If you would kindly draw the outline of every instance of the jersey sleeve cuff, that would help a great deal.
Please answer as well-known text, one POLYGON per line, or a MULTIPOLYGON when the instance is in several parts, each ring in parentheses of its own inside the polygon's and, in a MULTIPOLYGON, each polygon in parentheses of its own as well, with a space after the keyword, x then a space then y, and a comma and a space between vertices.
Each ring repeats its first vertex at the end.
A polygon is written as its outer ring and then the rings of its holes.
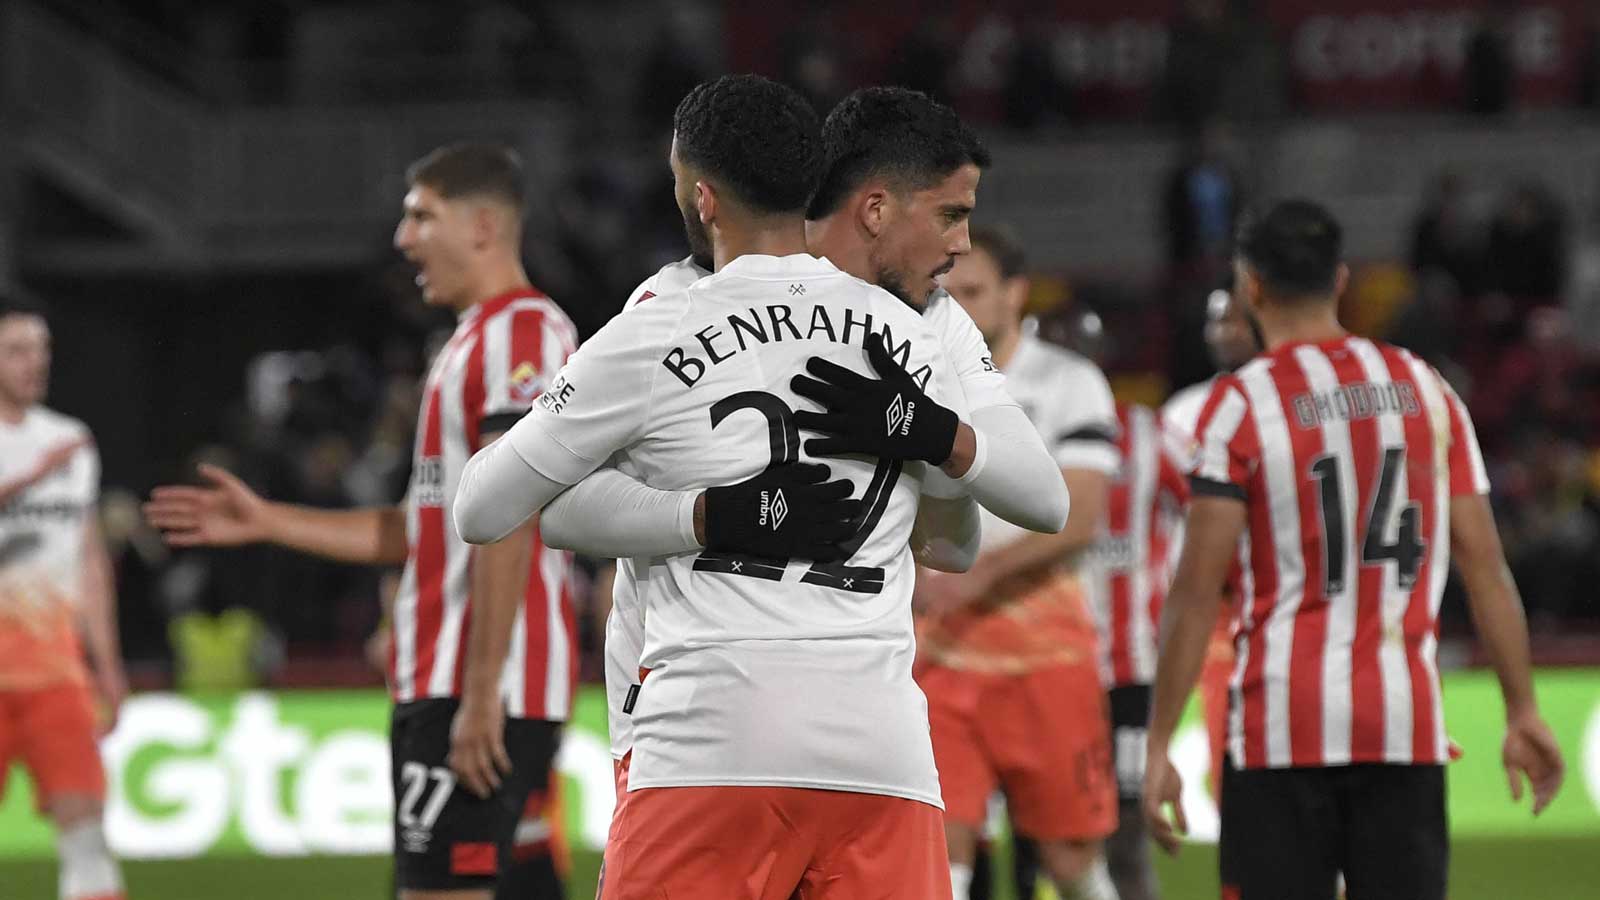
POLYGON ((695 536, 694 521, 694 507, 701 492, 693 491, 681 491, 678 503, 677 520, 679 535, 685 547, 703 548, 703 543, 695 536))
POLYGON ((968 485, 978 477, 988 462, 988 441, 982 430, 972 427, 975 445, 973 462, 965 473, 955 481, 962 486, 968 485))
POLYGON ((1189 479, 1192 494, 1196 496, 1206 496, 1230 498, 1242 501, 1247 501, 1245 489, 1235 483, 1219 481, 1197 475, 1191 475, 1189 479))

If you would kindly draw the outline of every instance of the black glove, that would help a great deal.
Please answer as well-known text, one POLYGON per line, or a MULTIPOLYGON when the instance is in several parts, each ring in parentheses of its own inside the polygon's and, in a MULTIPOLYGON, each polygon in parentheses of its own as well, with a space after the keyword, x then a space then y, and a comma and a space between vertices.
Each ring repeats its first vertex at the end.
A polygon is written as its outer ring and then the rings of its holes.
POLYGON ((935 465, 943 464, 951 455, 960 420, 954 412, 932 401, 887 351, 880 334, 869 334, 864 344, 870 362, 881 377, 874 380, 818 357, 811 357, 805 368, 816 379, 797 374, 790 383, 793 392, 823 404, 824 412, 796 411, 794 420, 799 428, 819 432, 825 436, 807 441, 805 451, 812 456, 863 454, 891 460, 922 460, 935 465))
POLYGON ((781 560, 796 558, 825 562, 843 559, 842 544, 855 532, 862 509, 861 501, 849 499, 854 487, 849 480, 828 481, 830 470, 826 465, 791 463, 770 467, 745 482, 705 490, 705 545, 708 552, 745 555, 781 560))

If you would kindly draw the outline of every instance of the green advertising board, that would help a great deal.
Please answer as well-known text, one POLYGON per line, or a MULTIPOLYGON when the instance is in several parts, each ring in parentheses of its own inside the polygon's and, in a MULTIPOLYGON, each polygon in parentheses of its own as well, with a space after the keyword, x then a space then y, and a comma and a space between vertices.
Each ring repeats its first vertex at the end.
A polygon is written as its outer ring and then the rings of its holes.
MULTIPOLYGON (((390 848, 387 723, 389 703, 381 692, 293 691, 213 696, 142 694, 129 699, 117 729, 102 745, 111 784, 107 813, 108 834, 118 854, 127 859, 254 855, 380 855, 390 848)), ((1465 755, 1448 770, 1452 830, 1457 836, 1600 835, 1600 670, 1541 671, 1537 680, 1541 704, 1568 757, 1569 779, 1563 794, 1538 821, 1510 802, 1499 760, 1502 712, 1493 677, 1486 673, 1460 673, 1445 677, 1446 722, 1465 755)), ((582 690, 557 764, 563 773, 568 833, 575 847, 597 848, 602 845, 614 800, 603 691, 588 686, 582 690)), ((50 855, 53 836, 34 814, 31 788, 21 770, 13 769, 0 810, 0 859, 50 855)), ((1216 813, 1203 788, 1207 759, 1203 734, 1192 716, 1177 740, 1175 755, 1189 785, 1186 802, 1196 839, 1215 839, 1216 813)))

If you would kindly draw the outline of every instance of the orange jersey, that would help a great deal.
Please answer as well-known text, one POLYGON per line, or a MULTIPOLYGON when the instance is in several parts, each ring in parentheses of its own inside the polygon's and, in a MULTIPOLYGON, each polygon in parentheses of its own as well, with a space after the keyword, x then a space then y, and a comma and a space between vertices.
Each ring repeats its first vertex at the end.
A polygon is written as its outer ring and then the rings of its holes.
POLYGON ((992 600, 940 617, 923 617, 919 624, 918 649, 923 658, 948 668, 1002 674, 1019 674, 1043 668, 1083 662, 1094 665, 1097 651, 1096 632, 1081 585, 1075 577, 1060 569, 1044 575, 1003 584, 992 600))
POLYGON ((85 563, 85 542, 88 517, 94 514, 99 478, 99 461, 82 423, 41 407, 33 407, 19 423, 0 423, 0 486, 29 477, 46 453, 74 441, 86 441, 68 460, 27 486, 0 507, 0 689, 32 690, 63 683, 87 681, 77 634, 78 606, 85 563))

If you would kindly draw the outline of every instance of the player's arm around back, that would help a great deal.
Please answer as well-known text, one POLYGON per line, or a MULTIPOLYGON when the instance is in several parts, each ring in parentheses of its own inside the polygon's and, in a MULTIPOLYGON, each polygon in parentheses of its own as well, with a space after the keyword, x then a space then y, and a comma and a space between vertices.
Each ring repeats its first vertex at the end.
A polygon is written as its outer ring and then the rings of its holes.
POLYGON ((1539 714, 1532 682, 1528 633, 1521 599, 1505 559, 1487 496, 1480 494, 1462 494, 1450 499, 1450 529, 1452 552, 1466 590, 1470 615, 1498 678, 1505 705, 1507 730, 1502 756, 1513 800, 1520 800, 1524 776, 1534 789, 1534 814, 1543 811, 1559 789, 1564 776, 1564 761, 1554 736, 1539 714))
POLYGON ((199 471, 206 484, 202 486, 177 485, 156 487, 143 509, 147 518, 173 547, 234 546, 255 543, 271 543, 337 561, 374 565, 399 565, 405 562, 408 551, 404 511, 397 506, 334 510, 271 502, 261 497, 230 472, 211 465, 202 465, 199 471))
POLYGON ((532 408, 501 437, 475 453, 464 468, 451 511, 458 535, 468 543, 485 544, 500 540, 573 485, 580 482, 638 436, 648 418, 659 345, 682 309, 681 297, 662 297, 615 317, 575 351, 532 408))

